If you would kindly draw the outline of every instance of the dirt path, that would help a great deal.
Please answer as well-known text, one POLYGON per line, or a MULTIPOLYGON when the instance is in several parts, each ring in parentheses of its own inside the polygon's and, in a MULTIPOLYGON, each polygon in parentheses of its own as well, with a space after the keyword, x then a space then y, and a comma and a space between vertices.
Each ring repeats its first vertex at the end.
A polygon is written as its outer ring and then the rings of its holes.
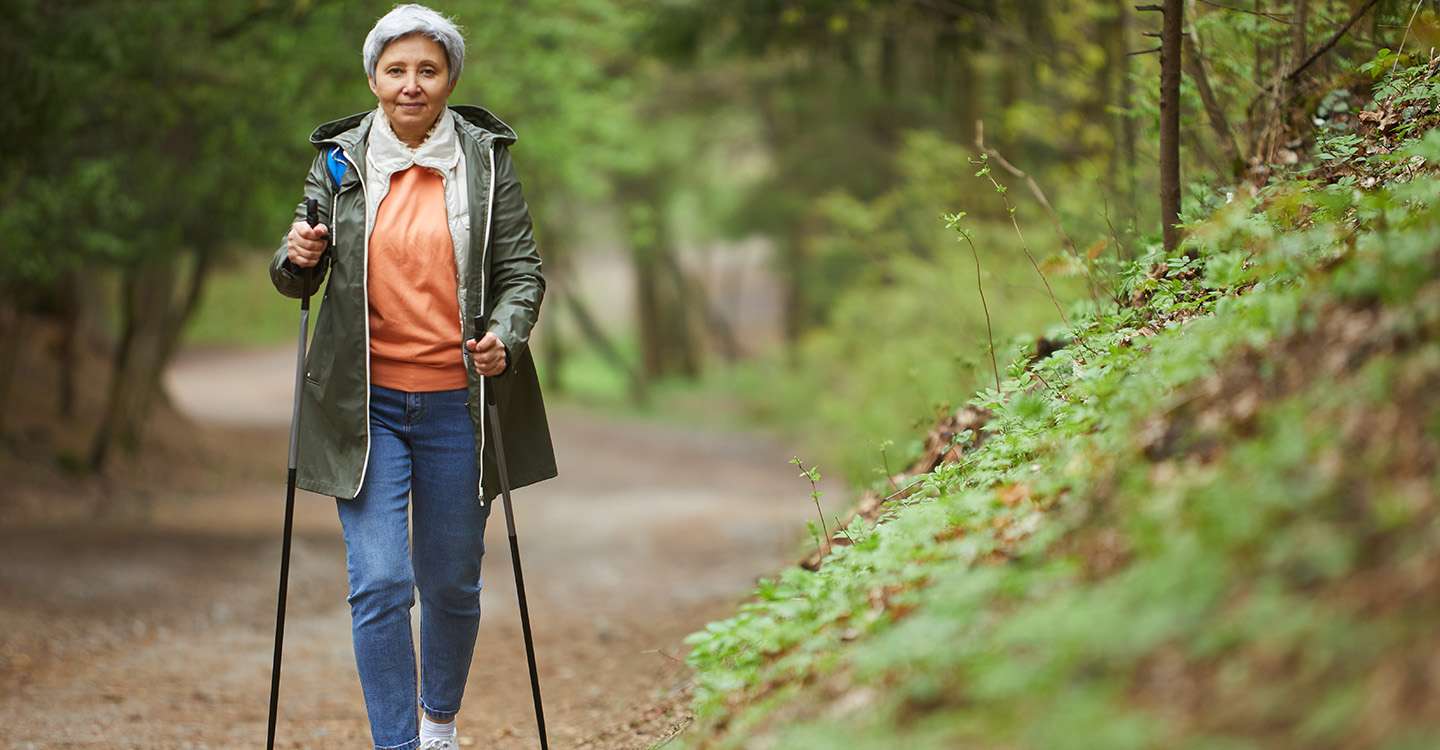
MULTIPOLYGON (((228 447, 213 486, 157 496, 146 524, 8 529, 0 533, 0 722, 8 748, 252 748, 263 745, 283 499, 283 474, 292 356, 288 350, 188 354, 170 376, 177 406, 228 447), (57 729, 45 727, 47 715, 65 720, 57 729)), ((684 721, 682 636, 729 610, 756 578, 792 558, 810 508, 784 448, 752 435, 612 418, 565 407, 551 407, 561 478, 515 493, 515 507, 552 747, 600 750, 647 747, 684 721)), ((278 745, 290 748, 368 748, 368 730, 351 648, 343 550, 333 499, 303 493, 298 500, 278 745)), ((503 515, 498 508, 487 530, 481 628, 460 723, 463 746, 481 748, 535 748, 533 716, 503 515)))

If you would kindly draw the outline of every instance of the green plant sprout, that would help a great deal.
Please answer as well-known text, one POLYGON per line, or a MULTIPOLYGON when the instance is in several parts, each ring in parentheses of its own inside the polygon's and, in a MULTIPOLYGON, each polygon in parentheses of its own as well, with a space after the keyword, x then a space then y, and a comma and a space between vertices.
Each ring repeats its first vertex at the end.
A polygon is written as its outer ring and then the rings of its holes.
POLYGON ((1000 378, 998 372, 998 365, 995 355, 994 333, 983 284, 983 274, 977 248, 974 242, 972 233, 961 224, 967 214, 963 211, 941 215, 946 227, 955 231, 970 247, 975 264, 977 277, 977 285, 987 330, 988 347, 987 351, 991 362, 997 394, 1000 389, 1000 378))
POLYGON ((811 485, 810 496, 814 504, 819 517, 824 540, 823 545, 817 544, 822 555, 826 553, 830 546, 830 537, 820 504, 820 498, 823 492, 818 489, 818 483, 822 477, 817 467, 806 467, 798 457, 792 457, 789 463, 793 464, 801 470, 800 476, 808 479, 811 485))

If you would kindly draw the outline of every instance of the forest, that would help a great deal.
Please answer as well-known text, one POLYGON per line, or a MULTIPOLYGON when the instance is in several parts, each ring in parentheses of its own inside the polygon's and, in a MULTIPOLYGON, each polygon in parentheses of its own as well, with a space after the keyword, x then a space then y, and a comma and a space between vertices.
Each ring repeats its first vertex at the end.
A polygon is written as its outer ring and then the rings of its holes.
MULTIPOLYGON (((556 745, 580 748, 1428 748, 1440 745, 1440 535, 1440 131, 1440 5, 1432 0, 455 0, 434 6, 463 28, 468 60, 450 102, 482 105, 508 122, 548 286, 533 346, 560 458, 556 488, 516 491, 542 667, 556 745)), ((37 749, 91 738, 45 736, 37 710, 63 698, 99 732, 139 731, 147 747, 258 745, 274 582, 296 309, 264 276, 302 187, 316 124, 373 108, 360 43, 391 2, 315 0, 14 1, 0 34, 11 102, 0 118, 0 472, 0 665, 0 722, 37 749), (159 714, 177 705, 208 712, 173 731, 159 714)), ((494 711, 461 712, 476 746, 536 746, 500 531, 490 531, 482 642, 508 654, 491 665, 479 648, 470 684, 505 686, 494 711)), ((343 550, 329 504, 313 501, 301 515, 295 597, 303 643, 347 642, 343 550)), ((349 656, 314 646, 297 654, 297 687, 344 684, 340 697, 308 697, 281 718, 317 712, 325 725, 284 747, 361 746, 365 717, 349 656)))

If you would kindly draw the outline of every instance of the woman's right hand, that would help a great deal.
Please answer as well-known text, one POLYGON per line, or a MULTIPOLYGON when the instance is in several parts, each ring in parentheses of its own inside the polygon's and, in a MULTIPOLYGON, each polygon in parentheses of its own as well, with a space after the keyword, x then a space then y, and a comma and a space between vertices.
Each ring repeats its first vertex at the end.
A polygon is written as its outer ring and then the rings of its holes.
POLYGON ((322 223, 311 228, 305 221, 297 221, 292 226, 287 236, 287 258, 295 267, 308 268, 316 265, 327 247, 328 228, 322 223))

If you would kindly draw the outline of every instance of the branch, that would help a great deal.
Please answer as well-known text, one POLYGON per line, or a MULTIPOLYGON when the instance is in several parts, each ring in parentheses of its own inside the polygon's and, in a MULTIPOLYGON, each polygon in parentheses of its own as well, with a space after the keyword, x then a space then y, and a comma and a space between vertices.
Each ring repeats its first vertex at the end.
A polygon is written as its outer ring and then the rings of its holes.
MULTIPOLYGON (((1098 309, 1098 300, 1089 267, 1081 257, 1073 242, 1065 231, 1059 217, 1033 178, 1007 161, 995 149, 986 147, 983 135, 983 120, 976 120, 976 146, 984 159, 994 158, 1009 174, 1025 181, 1032 194, 1045 210, 1054 225, 1055 230, 1062 238, 1072 254, 1086 271, 1087 288, 1098 309)), ((986 176, 1001 196, 1022 248, 1042 282, 1063 323, 1069 328, 1070 323, 1047 278, 1026 243, 1015 213, 1015 209, 1008 199, 1006 191, 994 178, 987 164, 976 174, 986 176)))
POLYGON ((1325 42, 1312 52, 1310 56, 1285 76, 1284 80, 1292 80, 1299 76, 1302 72, 1337 44, 1338 42, 1350 29, 1356 23, 1380 1, 1378 0, 1367 0, 1367 2, 1355 11, 1347 22, 1325 42))
POLYGON ((1032 195, 1046 212, 1056 231, 1063 239, 1065 245, 1076 258, 1080 257, 1077 248, 1064 229, 1059 216, 1037 183, 1032 177, 1009 162, 995 149, 986 145, 984 141, 983 120, 977 120, 975 145, 978 150, 989 155, 995 162, 1013 176, 1019 179, 1024 180, 1032 195))
POLYGON ((258 4, 250 12, 231 22, 212 31, 210 35, 210 41, 216 43, 227 41, 244 33, 257 24, 273 16, 289 15, 294 22, 303 22, 312 12, 330 0, 321 0, 308 7, 303 5, 293 6, 286 4, 271 5, 267 3, 258 4))
POLYGON ((1215 8, 1233 12, 1237 12, 1257 16, 1281 24, 1289 25, 1292 22, 1283 14, 1265 11, 1250 9, 1228 5, 1210 0, 1197 0, 1201 3, 1215 8))

